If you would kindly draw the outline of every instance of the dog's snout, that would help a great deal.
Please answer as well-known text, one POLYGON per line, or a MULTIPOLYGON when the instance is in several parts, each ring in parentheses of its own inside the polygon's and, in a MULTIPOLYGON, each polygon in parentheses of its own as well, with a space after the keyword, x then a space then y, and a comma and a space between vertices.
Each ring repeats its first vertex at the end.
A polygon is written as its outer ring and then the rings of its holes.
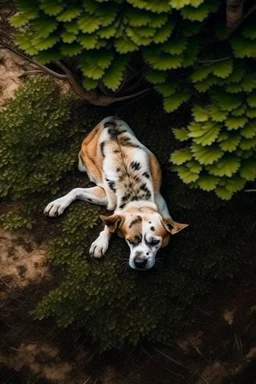
POLYGON ((148 260, 147 259, 143 254, 142 252, 136 252, 134 260, 134 264, 136 268, 141 269, 143 269, 146 265, 148 260))

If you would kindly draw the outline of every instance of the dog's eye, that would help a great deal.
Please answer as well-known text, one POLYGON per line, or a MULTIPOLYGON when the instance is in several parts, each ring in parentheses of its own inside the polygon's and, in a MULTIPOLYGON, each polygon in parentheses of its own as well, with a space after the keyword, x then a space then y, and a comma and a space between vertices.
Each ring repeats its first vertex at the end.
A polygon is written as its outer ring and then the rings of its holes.
POLYGON ((136 245, 135 244, 132 240, 128 239, 127 238, 128 243, 132 245, 136 245))
POLYGON ((152 245, 155 245, 159 243, 161 241, 157 239, 152 239, 151 242, 152 245))

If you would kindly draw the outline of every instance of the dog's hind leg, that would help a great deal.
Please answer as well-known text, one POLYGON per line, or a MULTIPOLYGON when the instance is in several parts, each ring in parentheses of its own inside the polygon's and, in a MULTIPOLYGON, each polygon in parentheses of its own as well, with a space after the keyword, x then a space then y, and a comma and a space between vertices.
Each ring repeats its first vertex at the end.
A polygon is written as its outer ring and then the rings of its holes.
POLYGON ((72 190, 66 195, 55 200, 49 203, 44 210, 44 214, 51 217, 61 215, 64 211, 73 201, 78 199, 99 205, 107 206, 108 200, 105 192, 103 188, 97 186, 90 188, 76 188, 72 190))

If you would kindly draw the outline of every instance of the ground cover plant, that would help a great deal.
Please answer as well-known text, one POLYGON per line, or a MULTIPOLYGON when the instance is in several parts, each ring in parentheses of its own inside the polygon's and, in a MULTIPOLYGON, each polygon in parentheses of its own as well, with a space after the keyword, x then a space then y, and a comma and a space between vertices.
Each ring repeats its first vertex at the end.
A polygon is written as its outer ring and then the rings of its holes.
POLYGON ((85 105, 69 94, 63 95, 49 77, 39 76, 29 80, 18 92, 15 99, 9 102, 0 113, 0 151, 2 159, 0 169, 0 195, 10 208, 0 219, 3 227, 10 230, 20 227, 30 227, 34 233, 42 232, 44 241, 48 242, 48 257, 58 276, 55 287, 39 303, 33 314, 40 319, 51 317, 62 327, 81 328, 98 346, 100 350, 120 348, 126 343, 136 344, 142 339, 171 345, 180 329, 193 319, 194 310, 199 297, 208 292, 216 280, 231 276, 238 270, 242 257, 245 234, 243 222, 244 212, 240 211, 237 199, 225 203, 212 193, 189 189, 170 171, 169 152, 179 148, 180 143, 174 139, 171 127, 186 124, 190 117, 187 107, 171 116, 163 112, 157 98, 149 97, 145 100, 140 100, 119 111, 124 119, 132 126, 139 138, 156 154, 164 168, 164 195, 168 199, 173 218, 190 223, 190 228, 172 239, 169 247, 160 254, 159 265, 164 261, 163 269, 144 273, 122 269, 122 260, 128 256, 128 248, 121 239, 113 239, 107 258, 97 261, 88 259, 88 248, 102 224, 98 218, 99 213, 104 213, 102 208, 82 202, 75 202, 60 219, 44 218, 42 212, 46 203, 77 186, 84 187, 90 183, 84 175, 80 176, 77 170, 77 155, 80 143, 85 134, 102 118, 114 112, 113 110, 85 105))

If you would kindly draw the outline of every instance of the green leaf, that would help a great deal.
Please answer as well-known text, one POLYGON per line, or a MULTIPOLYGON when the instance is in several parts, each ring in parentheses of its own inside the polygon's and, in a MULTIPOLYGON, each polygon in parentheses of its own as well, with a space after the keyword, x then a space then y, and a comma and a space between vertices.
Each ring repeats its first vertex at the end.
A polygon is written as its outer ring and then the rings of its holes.
POLYGON ((183 18, 188 19, 192 21, 202 21, 207 17, 210 12, 214 12, 217 8, 218 7, 218 3, 213 1, 212 2, 206 1, 204 1, 196 8, 188 5, 181 9, 181 13, 183 17, 183 18))
POLYGON ((249 123, 240 130, 242 136, 248 139, 251 139, 255 137, 256 135, 256 119, 249 121, 249 123))
POLYGON ((218 104, 221 109, 227 111, 231 111, 237 108, 242 104, 243 100, 243 99, 240 95, 236 95, 225 93, 221 87, 220 89, 212 90, 211 93, 213 97, 218 104))
POLYGON ((173 132, 176 139, 182 142, 188 140, 189 138, 188 133, 189 133, 187 129, 181 128, 179 129, 173 129, 173 132))
POLYGON ((200 175, 200 176, 196 183, 202 190, 207 191, 213 191, 216 187, 219 181, 219 178, 212 175, 206 174, 202 175, 200 175))
POLYGON ((94 32, 100 28, 101 24, 101 18, 97 18, 91 15, 86 14, 82 14, 78 19, 78 24, 81 31, 82 29, 82 32, 90 34, 94 32))
POLYGON ((202 128, 199 130, 193 131, 189 133, 189 137, 194 138, 194 142, 197 144, 203 145, 204 146, 208 146, 214 143, 216 140, 218 136, 221 129, 221 127, 219 124, 210 122, 209 127, 210 128, 202 128))
POLYGON ((12 26, 17 28, 25 26, 29 21, 29 19, 26 14, 22 13, 23 12, 19 12, 14 15, 10 17, 9 21, 12 26))
POLYGON ((174 171, 175 169, 178 173, 178 175, 183 182, 187 184, 194 182, 199 178, 199 175, 190 171, 186 166, 182 165, 180 166, 178 166, 174 167, 174 171))
POLYGON ((95 34, 83 34, 78 36, 77 41, 81 44, 83 48, 88 49, 93 49, 95 48, 98 41, 98 36, 95 34))
POLYGON ((32 47, 33 47, 38 51, 40 51, 48 49, 54 46, 59 40, 59 36, 55 35, 51 35, 53 36, 49 36, 42 40, 38 43, 38 39, 35 40, 35 43, 33 39, 32 42, 32 47))
POLYGON ((81 11, 81 7, 77 6, 78 7, 74 6, 67 9, 57 16, 57 20, 59 21, 66 22, 70 21, 74 19, 78 16, 79 16, 82 10, 81 11))
POLYGON ((60 60, 62 55, 61 54, 59 50, 54 47, 50 49, 49 49, 46 51, 42 51, 38 53, 37 54, 35 57, 36 60, 43 64, 45 64, 59 60, 60 60))
POLYGON ((218 147, 216 146, 206 147, 193 143, 191 148, 192 148, 193 155, 198 162, 203 165, 207 165, 212 164, 223 156, 224 152, 218 147))
POLYGON ((75 39, 76 41, 76 35, 73 34, 66 31, 63 31, 61 35, 61 37, 63 41, 63 42, 68 43, 72 43, 75 39))
POLYGON ((233 61, 232 59, 228 59, 223 61, 215 62, 212 66, 212 70, 215 76, 222 78, 226 78, 232 73, 233 69, 233 61))
POLYGON ((249 150, 256 147, 256 137, 251 138, 253 139, 242 139, 240 144, 240 148, 244 150, 249 150))
POLYGON ((45 14, 52 16, 56 16, 57 15, 63 10, 63 6, 62 4, 57 2, 54 0, 44 0, 40 5, 41 9, 43 10, 45 14))
POLYGON ((179 68, 182 64, 182 57, 178 55, 174 56, 173 56, 166 54, 160 54, 156 53, 151 49, 149 50, 145 50, 143 51, 145 60, 155 69, 164 71, 168 69, 175 69, 179 68))
POLYGON ((236 109, 231 112, 231 115, 234 116, 241 116, 245 114, 246 115, 246 113, 245 113, 247 108, 246 104, 243 104, 241 105, 236 109))
POLYGON ((207 169, 210 174, 221 177, 226 176, 230 177, 234 174, 236 173, 240 166, 240 160, 239 158, 229 154, 223 157, 219 160, 209 166, 207 169))
POLYGON ((162 96, 167 97, 168 97, 175 94, 177 90, 176 87, 177 87, 177 83, 172 81, 173 80, 167 80, 165 83, 157 85, 155 88, 157 92, 159 92, 162 96))
POLYGON ((222 150, 228 152, 232 152, 236 150, 241 140, 241 137, 238 135, 233 135, 229 134, 226 139, 221 141, 219 145, 222 150))
POLYGON ((198 174, 200 173, 203 167, 202 166, 202 165, 197 162, 197 161, 193 159, 193 160, 187 162, 186 165, 190 170, 192 172, 198 174))
POLYGON ((255 40, 256 39, 256 35, 255 24, 247 24, 249 25, 245 25, 242 30, 242 35, 246 38, 253 40, 255 40))
POLYGON ((166 112, 172 112, 179 108, 180 105, 188 100, 190 96, 189 94, 182 91, 177 91, 174 96, 165 97, 163 100, 163 102, 164 108, 166 112))
POLYGON ((256 87, 256 81, 255 74, 253 73, 247 73, 244 77, 242 82, 241 84, 242 90, 246 92, 250 92, 254 90, 256 87))
POLYGON ((237 83, 229 83, 231 84, 227 84, 225 87, 225 90, 229 93, 237 93, 241 92, 241 84, 237 83))
POLYGON ((226 128, 227 126, 227 130, 236 130, 243 127, 246 123, 247 121, 247 117, 245 116, 240 116, 236 117, 228 117, 225 122, 226 128))
POLYGON ((192 155, 189 148, 183 148, 185 149, 176 150, 171 156, 170 160, 171 160, 173 164, 179 165, 183 164, 189 160, 193 159, 192 158, 192 155))
POLYGON ((135 28, 128 27, 126 30, 126 33, 133 43, 134 42, 136 45, 141 46, 147 46, 151 44, 152 42, 152 38, 150 37, 144 37, 137 33, 137 29, 135 28))
POLYGON ((235 56, 239 58, 251 58, 249 57, 255 58, 256 56, 256 42, 255 40, 245 39, 244 37, 240 36, 235 36, 231 41, 232 46, 233 50, 235 56))
POLYGON ((123 54, 135 51, 138 49, 138 46, 133 42, 126 36, 121 38, 120 38, 115 41, 115 46, 118 53, 123 54))
POLYGON ((241 177, 248 181, 254 181, 256 178, 256 160, 254 159, 249 159, 247 160, 242 160, 241 166, 239 170, 239 173, 241 177))
POLYGON ((172 55, 179 55, 183 53, 187 46, 187 39, 184 37, 180 37, 173 39, 169 40, 161 46, 162 51, 166 53, 168 53, 172 55))
POLYGON ((161 2, 158 0, 149 0, 151 1, 145 0, 127 0, 127 2, 135 7, 140 9, 144 9, 150 11, 158 13, 167 12, 167 13, 171 11, 171 7, 168 2, 167 0, 161 0, 161 2))
POLYGON ((155 15, 145 10, 131 7, 132 8, 128 8, 126 13, 126 17, 130 26, 135 27, 140 27, 145 26, 150 24, 154 18, 155 15))
POLYGON ((79 32, 79 27, 77 21, 70 21, 72 22, 68 22, 64 24, 65 28, 69 33, 77 35, 79 32))
POLYGON ((192 110, 192 113, 194 118, 196 122, 204 122, 208 120, 209 118, 209 112, 207 108, 206 107, 202 107, 198 105, 195 105, 192 110))
POLYGON ((250 94, 247 98, 247 104, 252 108, 256 108, 256 92, 254 92, 250 94))
POLYGON ((247 111, 246 115, 248 116, 246 117, 255 118, 256 116, 256 108, 254 109, 248 108, 247 111))
POLYGON ((175 26, 175 24, 173 21, 169 20, 164 26, 157 30, 157 31, 155 34, 153 41, 155 44, 164 43, 169 38, 173 31, 175 26))
POLYGON ((196 83, 201 81, 207 78, 208 76, 212 71, 211 67, 209 66, 206 67, 202 66, 201 67, 195 70, 190 76, 191 79, 193 83, 196 83))
POLYGON ((223 122, 227 117, 229 112, 221 110, 218 106, 219 105, 214 104, 212 105, 211 105, 209 109, 211 118, 215 121, 219 122, 223 122))
POLYGON ((35 38, 37 38, 39 39, 48 37, 51 33, 57 29, 58 25, 58 24, 54 18, 49 18, 51 17, 44 18, 40 17, 40 19, 37 19, 33 21, 33 27, 35 30, 36 34, 35 38))
POLYGON ((128 57, 125 55, 122 55, 116 56, 111 65, 107 70, 102 79, 104 85, 113 90, 117 90, 121 83, 123 79, 123 77, 128 61, 128 57))
POLYGON ((197 7, 201 5, 204 1, 205 0, 171 0, 169 1, 172 7, 179 10, 180 9, 184 8, 185 6, 190 5, 196 8, 197 7))
POLYGON ((109 39, 114 36, 115 36, 117 30, 118 24, 118 22, 116 22, 109 26, 104 27, 99 29, 98 34, 101 38, 105 39, 109 39))
POLYGON ((84 88, 88 91, 94 89, 98 86, 98 80, 94 80, 90 78, 84 77, 83 82, 83 84, 84 88))
POLYGON ((243 189, 246 182, 243 178, 240 177, 235 175, 235 177, 233 174, 232 178, 226 178, 225 186, 227 190, 233 193, 237 192, 243 189))
POLYGON ((74 56, 78 54, 82 51, 82 46, 80 44, 76 43, 71 43, 73 44, 62 44, 60 48, 61 51, 63 55, 70 56, 74 56))
POLYGON ((214 85, 218 82, 218 79, 216 77, 212 76, 208 76, 207 78, 199 82, 198 82, 194 85, 197 91, 198 90, 200 92, 205 92, 211 88, 214 85))
POLYGON ((224 200, 230 200, 233 194, 232 192, 228 190, 224 187, 217 187, 215 190, 216 195, 220 198, 224 200))
POLYGON ((31 20, 37 18, 39 15, 39 11, 37 3, 33 1, 26 1, 28 0, 23 1, 19 0, 17 5, 19 10, 20 11, 25 14, 28 19, 31 20))
POLYGON ((165 82, 167 77, 167 73, 163 72, 165 71, 160 71, 152 69, 149 69, 146 73, 146 79, 153 84, 160 84, 165 82))

